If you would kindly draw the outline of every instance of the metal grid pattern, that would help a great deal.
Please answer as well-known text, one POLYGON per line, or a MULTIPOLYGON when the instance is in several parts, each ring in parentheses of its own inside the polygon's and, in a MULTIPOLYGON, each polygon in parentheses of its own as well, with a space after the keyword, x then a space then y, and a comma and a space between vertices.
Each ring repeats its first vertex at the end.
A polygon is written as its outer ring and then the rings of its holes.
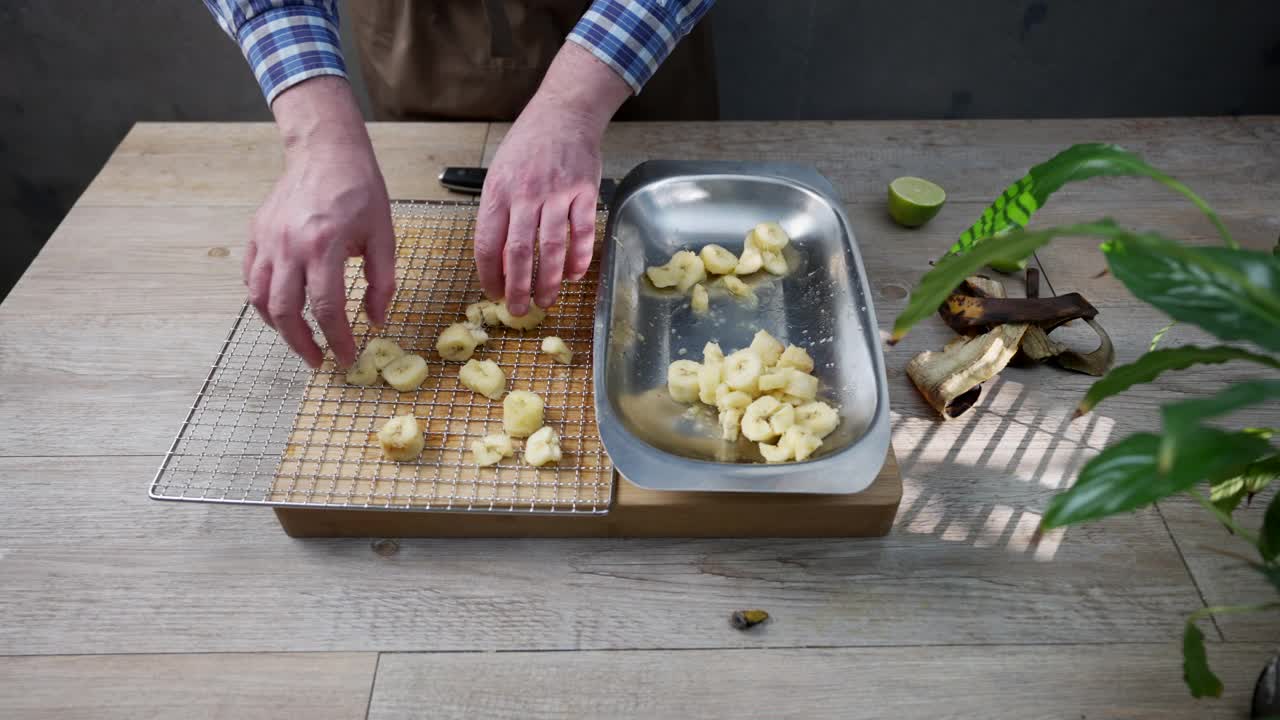
POLYGON ((429 377, 418 391, 403 394, 387 386, 350 387, 329 358, 317 372, 310 371, 248 305, 243 307, 150 489, 156 499, 279 506, 409 510, 602 514, 612 501, 613 468, 599 441, 594 412, 591 358, 598 263, 578 282, 565 284, 557 302, 539 328, 526 332, 489 327, 490 339, 475 356, 494 360, 507 372, 507 389, 529 389, 544 398, 546 422, 559 432, 564 459, 556 465, 533 469, 522 462, 520 450, 494 467, 480 468, 470 461, 469 442, 501 428, 502 404, 466 390, 456 379, 460 364, 442 361, 434 350, 435 339, 446 326, 463 320, 465 306, 481 298, 470 247, 477 205, 470 202, 393 202, 397 241, 398 292, 384 329, 374 332, 361 307, 365 284, 358 259, 347 265, 348 309, 358 346, 380 335, 429 360, 429 377), (413 413, 426 425, 426 446, 417 464, 384 461, 374 433, 389 417, 413 413), (541 337, 558 334, 574 352, 572 365, 558 365, 540 352, 541 337))

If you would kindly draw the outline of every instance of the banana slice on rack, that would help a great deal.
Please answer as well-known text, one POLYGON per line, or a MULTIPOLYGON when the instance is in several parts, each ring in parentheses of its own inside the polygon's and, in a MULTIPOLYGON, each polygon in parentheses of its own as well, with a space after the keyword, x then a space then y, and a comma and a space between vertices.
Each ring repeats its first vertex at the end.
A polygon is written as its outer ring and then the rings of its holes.
POLYGON ((497 464, 505 457, 510 457, 515 453, 511 438, 505 434, 498 433, 489 435, 483 438, 472 441, 470 445, 473 459, 477 465, 483 467, 497 464))
POLYGON ((757 225, 749 231, 746 240, 747 245, 753 246, 763 252, 779 252, 792 241, 783 228, 776 222, 765 222, 757 225))
POLYGON ((479 361, 471 358, 462 367, 459 371, 458 377, 460 382, 469 389, 492 400, 500 398, 505 390, 506 375, 497 363, 492 360, 479 361))
POLYGON ((425 444, 422 428, 417 419, 412 415, 402 415, 390 419, 378 430, 377 435, 384 457, 392 461, 405 462, 415 460, 421 453, 425 444))
POLYGON ((781 354, 776 364, 778 368, 792 368, 804 373, 811 373, 814 368, 814 361, 805 349, 794 345, 789 345, 781 354))
POLYGON ((691 360, 678 360, 670 364, 667 375, 669 392, 671 397, 678 402, 691 403, 699 400, 700 384, 700 364, 691 360))
POLYGON ((354 365, 346 372, 345 379, 349 385, 368 386, 376 384, 380 380, 379 370, 376 365, 374 357, 366 351, 359 356, 354 365))
POLYGON ((710 244, 705 246, 700 250, 699 255, 707 272, 718 275, 727 275, 734 272, 738 259, 732 252, 717 244, 710 244))
POLYGON ((696 313, 704 313, 708 311, 709 307, 709 297, 706 288, 700 283, 693 285, 690 304, 692 310, 696 313))
POLYGON ((426 361, 420 356, 413 354, 405 354, 394 360, 381 370, 382 375, 385 381, 398 391, 407 392, 417 389, 427 377, 428 369, 426 361))
POLYGON ((377 370, 381 370, 397 358, 405 354, 398 344, 387 338, 374 338, 368 342, 362 354, 370 356, 377 370))
POLYGON ((562 459, 562 453, 557 433, 551 426, 543 426, 531 435, 525 442, 524 457, 527 464, 538 467, 551 463, 558 462, 562 459))
POLYGON ((766 395, 758 398, 749 405, 744 412, 742 422, 742 434, 749 440, 759 442, 766 442, 777 437, 778 433, 770 425, 771 416, 784 405, 771 396, 766 395))
POLYGON ((549 336, 542 339, 541 349, 543 353, 549 355, 557 362, 567 365, 571 363, 573 353, 568 347, 564 340, 556 336, 549 336))
POLYGON ((820 439, 824 438, 832 432, 839 424, 840 420, 838 412, 826 403, 819 401, 812 401, 796 408, 795 424, 811 433, 820 439))
POLYGON ((743 391, 750 394, 758 392, 758 380, 763 370, 763 365, 759 355, 749 350, 740 350, 726 357, 724 372, 725 381, 731 389, 743 391))
POLYGON ((465 311, 468 321, 476 325, 494 326, 501 323, 498 311, 499 304, 487 300, 484 300, 468 305, 465 311))
POLYGON ((506 432, 513 437, 528 437, 543 426, 544 416, 544 403, 541 397, 529 391, 516 390, 509 393, 503 401, 503 425, 506 432))
POLYGON ((760 330, 754 336, 749 349, 757 354, 766 367, 772 367, 777 363, 784 350, 784 345, 765 330, 760 330))
POLYGON ((453 324, 446 328, 437 339, 436 348, 441 357, 447 360, 458 361, 465 361, 471 357, 477 346, 488 340, 488 336, 482 326, 468 322, 453 324))
POLYGON ((525 315, 517 317, 510 313, 505 302, 497 305, 495 312, 500 322, 509 328, 521 330, 531 329, 540 325, 546 316, 546 311, 535 304, 530 305, 525 315))
POLYGON ((821 439, 809 431, 797 425, 793 425, 784 432, 778 444, 788 449, 795 460, 802 461, 810 457, 822 444, 821 439))
POLYGON ((743 276, 752 274, 760 270, 763 265, 764 258, 760 250, 753 245, 748 245, 744 249, 734 269, 734 274, 738 276, 743 276))

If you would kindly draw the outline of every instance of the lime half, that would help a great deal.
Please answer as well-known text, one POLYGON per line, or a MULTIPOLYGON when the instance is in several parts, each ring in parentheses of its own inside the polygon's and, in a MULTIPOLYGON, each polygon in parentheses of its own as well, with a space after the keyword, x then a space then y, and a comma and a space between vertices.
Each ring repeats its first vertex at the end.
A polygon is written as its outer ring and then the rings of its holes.
POLYGON ((936 184, 920 178, 907 176, 895 179, 888 186, 888 206, 891 217, 899 224, 906 227, 919 227, 935 217, 947 199, 943 189, 936 184))

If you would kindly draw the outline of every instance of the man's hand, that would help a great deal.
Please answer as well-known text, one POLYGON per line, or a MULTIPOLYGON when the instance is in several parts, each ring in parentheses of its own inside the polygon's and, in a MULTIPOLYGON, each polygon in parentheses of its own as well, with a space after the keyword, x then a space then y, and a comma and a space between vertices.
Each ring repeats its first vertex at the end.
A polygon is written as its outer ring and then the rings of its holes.
POLYGON ((304 303, 309 295, 311 312, 341 367, 355 361, 356 349, 346 310, 345 260, 352 256, 364 256, 364 270, 368 283, 364 304, 371 323, 383 325, 394 289, 395 242, 387 193, 358 107, 345 79, 320 76, 297 85, 281 93, 271 106, 285 139, 285 171, 253 219, 243 271, 251 302, 261 315, 311 367, 318 367, 324 356, 303 316, 304 303))
POLYGON ((523 316, 528 310, 532 287, 534 303, 543 308, 553 305, 563 279, 579 280, 588 270, 593 250, 598 190, 602 171, 600 148, 605 127, 622 102, 631 95, 631 88, 612 70, 575 43, 566 43, 557 55, 537 93, 521 113, 497 151, 484 183, 475 236, 475 254, 481 285, 491 299, 505 298, 512 315, 523 316), (532 281, 536 237, 538 241, 538 277, 532 281))

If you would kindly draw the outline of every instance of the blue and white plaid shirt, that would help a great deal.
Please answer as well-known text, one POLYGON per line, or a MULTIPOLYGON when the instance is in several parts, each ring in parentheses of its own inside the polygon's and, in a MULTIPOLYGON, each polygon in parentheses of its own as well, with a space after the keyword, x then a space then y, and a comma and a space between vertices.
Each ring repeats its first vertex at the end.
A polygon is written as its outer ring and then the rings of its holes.
MULTIPOLYGON (((269 105, 281 91, 305 79, 322 75, 347 76, 340 42, 337 0, 203 0, 225 31, 238 42, 256 77, 269 105)), ((678 43, 714 4, 714 0, 595 0, 568 37, 613 69, 637 94, 678 43)))

